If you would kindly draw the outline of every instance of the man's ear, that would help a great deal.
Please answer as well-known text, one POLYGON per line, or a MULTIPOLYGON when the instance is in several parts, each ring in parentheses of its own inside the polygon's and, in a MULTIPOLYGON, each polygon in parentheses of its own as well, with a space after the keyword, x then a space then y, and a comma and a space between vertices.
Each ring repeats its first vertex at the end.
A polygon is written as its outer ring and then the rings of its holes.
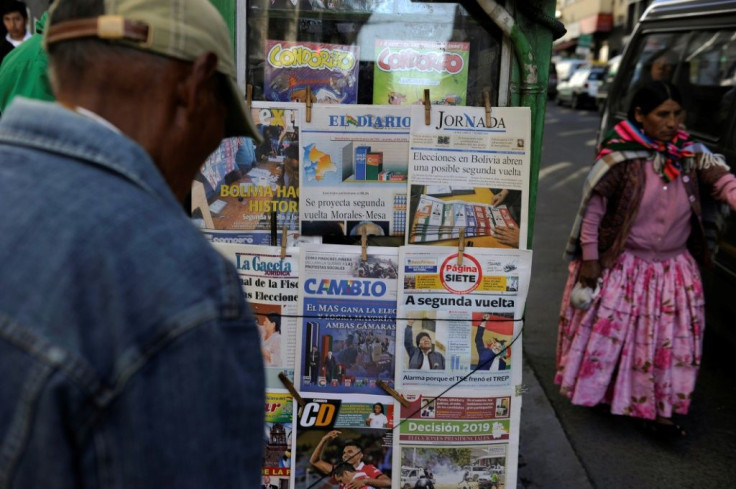
POLYGON ((180 83, 179 90, 180 102, 191 110, 197 106, 198 99, 204 95, 211 96, 210 92, 207 87, 211 79, 216 75, 217 71, 218 58, 213 52, 206 52, 198 57, 192 64, 189 72, 185 79, 180 83))

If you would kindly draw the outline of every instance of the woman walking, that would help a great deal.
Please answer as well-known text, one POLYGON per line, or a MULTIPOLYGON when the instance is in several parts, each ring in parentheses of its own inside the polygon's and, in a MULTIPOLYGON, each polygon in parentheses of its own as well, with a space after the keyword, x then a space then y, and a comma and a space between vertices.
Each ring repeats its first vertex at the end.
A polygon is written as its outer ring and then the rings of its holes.
POLYGON ((684 431, 672 420, 673 414, 687 414, 701 361, 703 330, 705 325, 704 300, 698 263, 709 263, 703 223, 708 213, 700 201, 714 198, 736 208, 736 181, 720 155, 715 155, 679 128, 684 118, 682 98, 676 87, 666 82, 650 82, 634 94, 627 117, 608 134, 585 183, 582 202, 566 250, 572 259, 562 302, 558 336, 556 382, 573 403, 584 406, 609 405, 611 413, 649 420, 647 426, 660 433, 684 435, 684 431))

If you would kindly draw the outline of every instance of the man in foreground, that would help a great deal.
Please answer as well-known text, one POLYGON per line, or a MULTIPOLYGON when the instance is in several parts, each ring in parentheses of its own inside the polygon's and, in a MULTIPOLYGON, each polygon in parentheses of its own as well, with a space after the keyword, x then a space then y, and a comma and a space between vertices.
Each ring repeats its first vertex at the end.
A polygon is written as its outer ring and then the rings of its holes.
POLYGON ((9 211, 0 222, 0 379, 0 487, 49 489, 86 487, 185 488, 254 488, 260 485, 264 401, 263 367, 257 329, 245 303, 235 270, 211 248, 189 221, 182 206, 198 168, 224 136, 256 136, 234 81, 234 66, 226 24, 207 0, 60 0, 51 11, 46 32, 52 83, 58 104, 16 98, 0 120, 0 205, 9 211))

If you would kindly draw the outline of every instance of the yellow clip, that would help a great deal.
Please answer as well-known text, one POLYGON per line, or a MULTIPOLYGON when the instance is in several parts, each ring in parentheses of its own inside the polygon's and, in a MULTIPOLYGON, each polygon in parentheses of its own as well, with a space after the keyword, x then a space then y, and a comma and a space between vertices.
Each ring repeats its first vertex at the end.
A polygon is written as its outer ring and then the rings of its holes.
POLYGON ((484 91, 483 94, 484 103, 485 109, 485 121, 486 127, 491 127, 491 113, 490 96, 488 91, 484 91))
POLYGON ((311 87, 307 85, 306 90, 306 101, 305 99, 306 107, 306 122, 311 122, 312 99, 312 94, 311 87))
POLYGON ((367 261, 367 232, 365 227, 362 227, 361 232, 361 259, 363 262, 367 261))
POLYGON ((281 260, 284 260, 286 256, 287 240, 287 227, 285 224, 282 228, 281 243, 281 260))

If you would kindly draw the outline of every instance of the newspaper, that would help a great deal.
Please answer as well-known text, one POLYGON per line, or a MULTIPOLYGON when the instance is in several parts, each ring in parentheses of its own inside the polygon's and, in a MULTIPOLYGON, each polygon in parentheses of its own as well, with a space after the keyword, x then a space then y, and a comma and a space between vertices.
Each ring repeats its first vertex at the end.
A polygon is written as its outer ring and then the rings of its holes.
POLYGON ((297 332, 297 313, 299 277, 299 248, 288 248, 284 258, 281 258, 281 248, 213 243, 216 249, 236 266, 244 293, 253 312, 261 335, 267 388, 284 390, 284 386, 277 376, 283 371, 292 381, 294 378, 295 352, 297 332))
POLYGON ((266 488, 288 489, 293 486, 290 482, 292 458, 292 446, 293 400, 289 394, 266 391, 265 416, 264 447, 264 455, 262 477, 262 486, 266 488))
POLYGON ((458 263, 458 249, 449 247, 435 247, 407 246, 400 249, 400 288, 397 311, 397 341, 404 346, 402 354, 397 353, 396 380, 398 388, 421 387, 427 392, 440 391, 457 384, 456 390, 473 393, 471 389, 515 385, 521 381, 521 318, 529 286, 532 251, 475 248, 464 251, 462 264, 458 263))
POLYGON ((483 397, 444 397, 432 398, 417 394, 406 394, 405 398, 412 403, 407 407, 401 407, 398 428, 395 433, 394 467, 401 466, 400 487, 448 487, 466 489, 491 488, 516 488, 516 459, 518 452, 519 419, 520 411, 519 399, 507 394, 483 397))
POLYGON ((333 489, 348 487, 349 482, 361 479, 382 479, 389 483, 392 476, 392 460, 394 417, 394 406, 391 398, 376 398, 372 401, 356 400, 351 396, 339 399, 334 396, 322 398, 304 398, 305 403, 296 418, 296 449, 293 471, 296 489, 333 489))
POLYGON ((364 228, 368 235, 389 236, 403 236, 406 223, 407 157, 411 122, 410 107, 397 107, 330 105, 314 105, 310 122, 302 122, 301 190, 300 217, 302 235, 333 235, 360 236, 364 228))
POLYGON ((252 138, 242 137, 225 139, 206 161, 192 187, 192 211, 196 221, 210 241, 244 244, 280 245, 283 230, 286 226, 288 246, 293 246, 298 236, 299 163, 299 122, 303 104, 267 102, 252 102, 251 115, 263 138, 263 143, 256 145, 252 138))
POLYGON ((526 248, 530 168, 530 137, 531 131, 530 112, 528 108, 494 107, 487 119, 485 108, 474 107, 432 107, 431 124, 425 125, 423 107, 413 107, 411 137, 409 156, 409 177, 410 199, 405 244, 423 244, 456 245, 461 228, 474 247, 526 248))
POLYGON ((367 261, 361 261, 361 248, 352 246, 303 245, 300 249, 301 260, 299 290, 300 332, 300 344, 296 361, 300 390, 304 392, 373 394, 386 395, 376 383, 380 379, 390 385, 394 385, 396 295, 398 253, 396 248, 367 247, 367 261))

